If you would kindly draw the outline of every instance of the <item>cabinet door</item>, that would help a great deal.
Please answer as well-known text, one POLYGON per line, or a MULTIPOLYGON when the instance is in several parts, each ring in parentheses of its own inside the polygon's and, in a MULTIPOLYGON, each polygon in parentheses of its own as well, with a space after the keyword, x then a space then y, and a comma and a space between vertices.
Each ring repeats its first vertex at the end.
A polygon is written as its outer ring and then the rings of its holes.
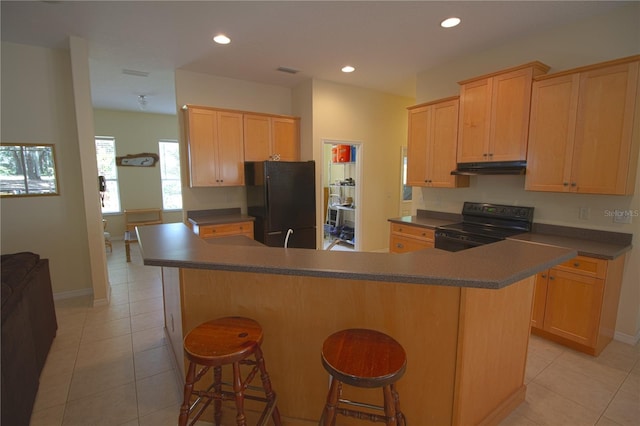
POLYGON ((272 131, 272 155, 279 156, 280 161, 299 161, 300 156, 299 151, 299 129, 298 120, 294 119, 277 117, 273 117, 271 125, 272 131))
POLYGON ((488 78, 462 85, 460 93, 460 105, 459 138, 457 154, 457 162, 468 162, 489 161, 488 154, 488 144, 490 133, 489 125, 491 109, 492 78, 488 78))
MULTIPOLYGON (((617 194, 633 194, 634 179, 630 179, 630 160, 632 156, 632 132, 637 96, 638 74, 638 62, 631 62, 581 73, 576 135, 576 144, 574 152, 572 181, 577 184, 577 192, 584 193, 617 194)), ((631 162, 633 168, 637 167, 635 162, 631 162)))
POLYGON ((561 192, 568 192, 573 188, 570 184, 576 117, 576 110, 578 99, 579 78, 578 73, 535 82, 533 88, 525 186, 526 190, 561 192))
POLYGON ((426 178, 427 162, 427 144, 430 115, 430 108, 427 106, 409 110, 408 121, 408 136, 407 159, 407 185, 412 186, 427 186, 426 178))
POLYGON ((489 161, 503 161, 526 160, 527 142, 528 132, 533 68, 527 68, 494 76, 492 82, 491 120, 489 125, 490 131, 488 157, 489 161))
POLYGON ((597 339, 604 288, 604 280, 552 269, 550 273, 547 292, 547 297, 544 320, 544 330, 586 346, 594 347, 597 339))
POLYGON ((216 145, 217 129, 216 112, 211 110, 199 109, 190 107, 186 112, 188 150, 189 154, 190 187, 208 187, 217 185, 217 171, 215 166, 217 159, 216 145))
POLYGON ((244 184, 244 158, 243 135, 243 118, 241 113, 237 113, 224 111, 217 111, 217 150, 218 156, 217 160, 218 172, 218 185, 223 186, 239 186, 244 184))
POLYGON ((545 308, 546 304, 549 269, 536 275, 534 291, 531 325, 533 327, 541 329, 543 328, 545 308))
POLYGON ((456 157, 458 133, 458 117, 459 103, 458 99, 435 104, 431 108, 431 114, 429 138, 427 145, 427 176, 430 186, 437 187, 447 187, 468 186, 468 177, 451 176, 451 171, 456 168, 456 157))
POLYGON ((244 114, 243 118, 244 130, 244 149, 245 161, 263 161, 268 160, 271 152, 270 142, 271 134, 271 122, 268 116, 244 114))

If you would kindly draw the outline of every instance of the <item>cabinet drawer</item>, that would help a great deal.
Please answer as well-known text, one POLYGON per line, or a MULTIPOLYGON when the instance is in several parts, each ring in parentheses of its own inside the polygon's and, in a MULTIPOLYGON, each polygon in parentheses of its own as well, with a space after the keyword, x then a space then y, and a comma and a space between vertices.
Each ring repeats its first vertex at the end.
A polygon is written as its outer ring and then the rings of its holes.
POLYGON ((245 235, 253 239, 253 222, 248 221, 246 222, 230 223, 226 224, 212 225, 201 226, 199 229, 199 236, 202 238, 212 238, 235 235, 245 235))
POLYGON ((391 223, 391 232, 395 234, 401 234, 405 236, 421 239, 426 241, 433 242, 434 240, 434 230, 421 227, 391 223))
POLYGON ((433 242, 428 241, 415 238, 407 237, 396 235, 392 235, 390 239, 390 249, 389 249, 391 253, 403 253, 415 251, 434 247, 433 242))
POLYGON ((554 269, 560 270, 603 279, 605 278, 607 269, 607 260, 600 259, 583 256, 578 256, 554 267, 554 269))

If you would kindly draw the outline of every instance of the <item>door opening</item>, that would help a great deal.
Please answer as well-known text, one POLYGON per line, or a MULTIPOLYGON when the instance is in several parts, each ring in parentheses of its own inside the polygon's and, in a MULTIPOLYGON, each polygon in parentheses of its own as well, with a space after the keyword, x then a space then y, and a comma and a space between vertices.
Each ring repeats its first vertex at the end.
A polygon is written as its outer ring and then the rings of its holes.
POLYGON ((361 229, 361 210, 362 177, 361 166, 363 158, 362 143, 358 142, 337 140, 323 140, 323 160, 322 173, 324 210, 323 237, 323 250, 334 250, 356 251, 360 249, 361 229))

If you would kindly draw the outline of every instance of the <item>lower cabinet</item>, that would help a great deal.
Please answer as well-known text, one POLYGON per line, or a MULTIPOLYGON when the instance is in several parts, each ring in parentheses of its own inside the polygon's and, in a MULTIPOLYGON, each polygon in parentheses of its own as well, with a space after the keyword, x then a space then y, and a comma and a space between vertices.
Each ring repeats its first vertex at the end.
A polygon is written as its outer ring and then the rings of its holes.
POLYGON ((583 256, 579 256, 573 259, 541 273, 537 274, 532 313, 532 332, 586 353, 597 356, 613 338, 617 313, 624 262, 624 255, 610 261, 583 256))
POLYGON ((434 247, 434 230, 418 226, 407 225, 403 224, 391 223, 390 232, 390 240, 389 251, 392 253, 404 253, 434 247))
POLYGON ((204 239, 213 238, 224 237, 238 235, 244 235, 254 240, 254 229, 252 221, 245 221, 247 222, 242 222, 208 225, 194 225, 193 230, 198 236, 204 239))

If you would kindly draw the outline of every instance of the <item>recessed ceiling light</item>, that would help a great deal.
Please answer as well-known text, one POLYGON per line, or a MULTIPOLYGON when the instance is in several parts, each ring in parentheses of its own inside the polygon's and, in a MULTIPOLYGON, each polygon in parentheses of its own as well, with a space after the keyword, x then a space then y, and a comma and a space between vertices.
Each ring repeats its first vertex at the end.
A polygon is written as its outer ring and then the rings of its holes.
POLYGON ((455 17, 451 17, 442 21, 440 25, 444 28, 451 28, 456 26, 461 22, 460 18, 455 17))
POLYGON ((356 70, 355 69, 353 66, 347 65, 348 66, 344 66, 341 70, 345 73, 350 73, 356 70))
POLYGON ((216 35, 213 39, 216 43, 221 44, 229 44, 231 40, 230 39, 230 38, 223 34, 218 34, 220 35, 216 35))

